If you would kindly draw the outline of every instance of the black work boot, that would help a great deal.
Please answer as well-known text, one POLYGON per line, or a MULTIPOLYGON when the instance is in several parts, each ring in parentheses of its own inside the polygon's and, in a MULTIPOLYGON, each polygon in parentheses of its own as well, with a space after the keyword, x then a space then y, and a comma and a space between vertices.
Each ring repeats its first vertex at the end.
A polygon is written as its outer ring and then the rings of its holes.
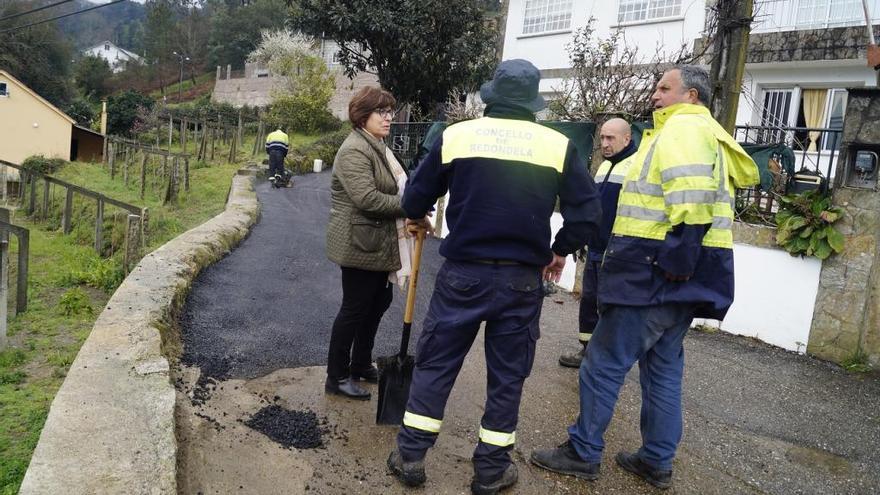
POLYGON ((473 495, 494 495, 514 485, 518 479, 518 472, 515 464, 511 463, 497 480, 490 483, 482 482, 475 476, 471 484, 471 490, 473 495))
POLYGON ((637 453, 633 453, 619 452, 615 458, 617 464, 627 471, 640 477, 655 487, 662 489, 669 489, 672 485, 672 470, 662 471, 654 468, 645 463, 637 453))
POLYGON ((530 461, 537 466, 550 471, 571 476, 590 481, 598 480, 600 468, 600 463, 589 463, 580 458, 569 440, 554 449, 534 451, 530 457, 530 461))
POLYGON ((328 376, 325 383, 325 392, 329 394, 341 395, 356 400, 369 400, 371 396, 370 392, 366 391, 355 383, 349 378, 338 379, 328 376))
POLYGON ((387 462, 387 466, 392 475, 404 484, 411 487, 419 487, 425 483, 426 477, 423 460, 409 462, 405 462, 402 458, 397 448, 390 453, 387 462))
POLYGON ((351 374, 351 378, 356 381, 365 381, 369 383, 378 383, 378 369, 372 365, 368 368, 358 370, 352 369, 351 374))
POLYGON ((560 356, 558 361, 561 366, 565 367, 574 368, 578 368, 580 367, 585 354, 587 343, 583 343, 581 347, 578 351, 563 354, 560 356))

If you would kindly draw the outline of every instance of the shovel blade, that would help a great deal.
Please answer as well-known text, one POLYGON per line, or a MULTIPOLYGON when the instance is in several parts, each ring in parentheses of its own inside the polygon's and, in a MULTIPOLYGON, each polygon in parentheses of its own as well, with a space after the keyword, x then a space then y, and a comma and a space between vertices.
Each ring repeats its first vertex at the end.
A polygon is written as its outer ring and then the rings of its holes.
POLYGON ((377 361, 379 373, 378 394, 378 402, 376 420, 376 424, 401 425, 407 403, 414 365, 414 358, 408 355, 402 359, 397 355, 385 357, 380 357, 377 361))

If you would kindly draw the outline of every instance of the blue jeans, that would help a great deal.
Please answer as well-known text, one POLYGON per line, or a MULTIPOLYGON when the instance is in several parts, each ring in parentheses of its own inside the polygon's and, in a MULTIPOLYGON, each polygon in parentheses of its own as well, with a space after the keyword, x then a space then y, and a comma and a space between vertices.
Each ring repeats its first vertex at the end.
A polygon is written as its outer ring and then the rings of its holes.
POLYGON ((683 340, 693 318, 694 306, 689 304, 666 304, 654 306, 638 307, 610 305, 604 307, 579 372, 580 396, 580 413, 578 419, 568 430, 572 444, 582 459, 591 463, 600 463, 604 446, 604 433, 612 417, 615 404, 626 375, 635 362, 639 361, 642 402, 640 425, 643 444, 638 453, 644 462, 656 469, 671 470, 674 456, 682 434, 681 388, 684 362, 683 340))

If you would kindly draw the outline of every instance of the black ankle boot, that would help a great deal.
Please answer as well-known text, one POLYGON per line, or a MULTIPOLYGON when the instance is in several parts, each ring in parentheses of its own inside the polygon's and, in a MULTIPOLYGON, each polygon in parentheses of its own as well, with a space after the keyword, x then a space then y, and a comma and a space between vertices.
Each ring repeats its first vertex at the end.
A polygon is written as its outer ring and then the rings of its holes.
POLYGON ((371 394, 353 382, 350 378, 336 379, 328 376, 325 385, 325 392, 329 394, 341 395, 356 400, 368 400, 371 398, 371 394))
POLYGON ((378 369, 374 366, 369 366, 371 367, 359 370, 352 369, 351 374, 351 379, 357 381, 365 381, 369 383, 378 383, 378 369))

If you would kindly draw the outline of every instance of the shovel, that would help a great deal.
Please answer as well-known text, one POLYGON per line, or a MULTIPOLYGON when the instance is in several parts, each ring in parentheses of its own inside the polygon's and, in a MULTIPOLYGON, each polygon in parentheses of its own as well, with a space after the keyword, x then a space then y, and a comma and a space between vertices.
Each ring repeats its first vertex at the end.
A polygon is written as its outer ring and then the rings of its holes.
POLYGON ((418 229, 412 262, 412 273, 409 280, 405 310, 400 352, 395 355, 377 358, 379 376, 378 389, 378 403, 376 419, 377 424, 399 425, 402 421, 407 403, 414 364, 414 358, 407 353, 410 339, 421 254, 425 235, 425 229, 418 229))

